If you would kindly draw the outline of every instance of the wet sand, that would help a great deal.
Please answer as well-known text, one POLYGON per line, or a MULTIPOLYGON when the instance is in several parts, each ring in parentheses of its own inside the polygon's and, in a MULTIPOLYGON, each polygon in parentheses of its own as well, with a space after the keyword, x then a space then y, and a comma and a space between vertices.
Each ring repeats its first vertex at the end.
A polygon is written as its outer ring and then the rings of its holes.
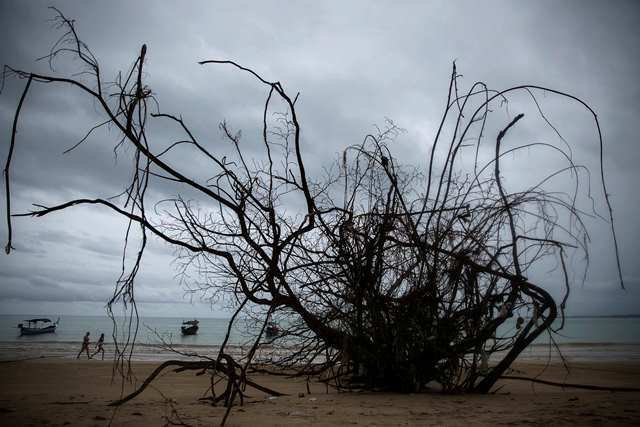
MULTIPOLYGON (((258 375, 251 379, 288 395, 269 399, 264 392, 248 389, 244 406, 233 407, 227 426, 272 425, 523 425, 636 425, 640 424, 640 393, 593 391, 559 388, 519 381, 502 380, 492 395, 444 395, 437 393, 405 394, 358 392, 339 392, 312 381, 309 394, 305 380, 258 375)), ((0 425, 12 426, 37 425, 125 426, 178 424, 189 425, 218 425, 226 409, 197 401, 207 391, 209 380, 206 375, 196 376, 193 372, 167 373, 138 397, 115 410, 106 404, 119 397, 122 389, 119 377, 112 383, 112 364, 106 361, 41 359, 28 361, 0 363, 0 425)), ((640 364, 613 362, 573 362, 570 374, 556 364, 545 368, 542 363, 516 363, 514 374, 532 376, 554 381, 625 387, 640 387, 640 364)), ((140 382, 158 364, 148 362, 135 362, 135 371, 140 382)), ((129 384, 125 391, 133 390, 129 384)))

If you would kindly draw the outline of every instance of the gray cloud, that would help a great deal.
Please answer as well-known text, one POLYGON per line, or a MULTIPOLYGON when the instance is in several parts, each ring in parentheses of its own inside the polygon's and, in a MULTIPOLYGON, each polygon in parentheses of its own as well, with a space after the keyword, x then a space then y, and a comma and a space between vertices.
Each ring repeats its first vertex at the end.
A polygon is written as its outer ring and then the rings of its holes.
MULTIPOLYGON (((639 181, 638 117, 640 113, 640 7, 637 2, 549 1, 534 2, 346 2, 190 2, 188 7, 157 2, 53 2, 77 22, 78 31, 99 59, 107 77, 130 66, 143 42, 149 44, 147 79, 165 112, 182 114, 197 135, 218 153, 231 148, 221 142, 217 124, 224 119, 243 132, 243 147, 257 156, 264 89, 249 77, 225 67, 196 65, 197 60, 215 58, 234 59, 259 71, 267 78, 281 81, 289 92, 301 92, 298 108, 303 128, 304 152, 314 177, 346 146, 357 142, 388 116, 405 129, 392 148, 401 161, 424 165, 445 100, 451 64, 455 58, 466 88, 479 79, 498 89, 526 82, 557 88, 584 98, 598 111, 605 138, 609 189, 613 199, 629 292, 623 293, 610 285, 616 277, 607 223, 592 221, 592 268, 585 288, 577 286, 572 295, 574 312, 640 312, 637 290, 640 267, 634 262, 635 243, 640 237, 640 201, 633 183, 639 181)), ((130 153, 122 150, 116 163, 112 152, 117 133, 101 131, 69 155, 60 154, 102 118, 97 107, 72 90, 39 85, 29 94, 21 121, 13 168, 14 210, 26 211, 32 203, 55 203, 79 196, 110 196, 122 191, 130 173, 130 153)), ((105 301, 117 277, 125 223, 96 208, 81 208, 49 218, 15 220, 16 252, 0 258, 0 308, 3 301, 57 301, 105 301)), ((47 63, 32 61, 46 53, 58 34, 47 21, 53 14, 39 3, 12 0, 0 3, 0 62, 20 68, 47 71, 47 63)), ((540 102, 573 146, 575 158, 593 168, 596 193, 598 146, 588 114, 576 106, 541 93, 540 102)), ((171 264, 172 251, 155 241, 141 272, 140 293, 148 302, 184 301, 171 264)), ((509 111, 528 114, 513 136, 527 141, 554 138, 525 97, 514 99, 509 111)), ((13 112, 24 82, 8 80, 0 97, 0 128, 5 136, 0 157, 6 156, 13 112)), ((538 173, 550 162, 544 154, 533 154, 504 167, 510 189, 522 185, 527 175, 538 173)), ((204 179, 209 170, 186 155, 172 158, 176 165, 204 179)), ((158 124, 153 134, 153 147, 165 147, 177 133, 164 124, 158 124)), ((178 191, 171 184, 159 183, 150 196, 155 200, 178 191)), ((487 132, 490 143, 502 122, 487 132)), ((74 65, 60 61, 59 73, 74 65)), ((602 214, 602 196, 595 196, 602 214)), ((505 111, 495 113, 507 120, 505 111)))

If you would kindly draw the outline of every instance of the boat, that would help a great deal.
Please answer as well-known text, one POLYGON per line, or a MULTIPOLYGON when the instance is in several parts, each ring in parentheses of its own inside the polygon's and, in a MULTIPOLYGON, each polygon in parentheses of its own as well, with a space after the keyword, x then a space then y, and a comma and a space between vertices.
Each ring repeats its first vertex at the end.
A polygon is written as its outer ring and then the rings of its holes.
POLYGON ((197 332, 199 328, 198 323, 199 325, 199 321, 194 319, 195 320, 185 321, 182 323, 181 330, 183 335, 195 335, 197 332))
POLYGON ((28 326, 26 326, 22 323, 18 324, 18 328, 20 329, 20 335, 35 335, 49 333, 55 333, 56 328, 59 321, 59 317, 56 322, 52 322, 49 318, 36 318, 32 319, 27 319, 22 322, 27 322, 28 326))
POLYGON ((267 326, 265 330, 265 333, 267 338, 273 338, 277 337, 280 333, 281 331, 278 325, 274 322, 270 322, 267 326))

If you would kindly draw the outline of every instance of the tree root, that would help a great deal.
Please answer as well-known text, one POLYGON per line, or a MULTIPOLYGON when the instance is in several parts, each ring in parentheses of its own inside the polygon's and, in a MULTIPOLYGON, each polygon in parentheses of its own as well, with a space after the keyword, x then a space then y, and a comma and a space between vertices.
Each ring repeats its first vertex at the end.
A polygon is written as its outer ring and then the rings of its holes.
POLYGON ((514 376, 507 375, 503 376, 500 376, 500 379, 517 380, 528 381, 556 387, 567 388, 573 388, 589 390, 619 392, 640 392, 640 388, 632 387, 616 387, 592 385, 585 384, 563 383, 527 377, 521 376, 514 376))
MULTIPOLYGON (((122 398, 109 403, 109 406, 119 406, 131 400, 143 392, 154 380, 159 374, 167 368, 175 366, 174 372, 181 372, 187 370, 200 370, 204 371, 208 369, 213 369, 225 373, 229 377, 234 376, 227 373, 229 369, 235 370, 235 366, 230 367, 212 360, 210 361, 185 361, 171 360, 162 363, 147 377, 140 387, 133 392, 122 398)), ((245 379, 244 381, 246 385, 273 396, 284 396, 285 394, 261 385, 251 380, 245 379)))

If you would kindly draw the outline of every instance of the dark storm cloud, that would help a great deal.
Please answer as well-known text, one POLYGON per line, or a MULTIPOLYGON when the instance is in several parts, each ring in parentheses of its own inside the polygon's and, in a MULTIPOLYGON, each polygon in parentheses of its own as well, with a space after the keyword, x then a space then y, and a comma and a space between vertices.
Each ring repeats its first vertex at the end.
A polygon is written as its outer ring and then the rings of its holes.
MULTIPOLYGON (((628 292, 617 291, 611 241, 606 222, 593 222, 591 271, 584 288, 576 287, 572 297, 575 312, 640 312, 638 297, 640 267, 634 260, 640 229, 637 219, 640 203, 634 183, 639 181, 638 118, 640 114, 640 33, 640 5, 636 2, 591 2, 579 1, 496 2, 196 2, 173 4, 162 2, 54 2, 63 12, 76 20, 79 33, 100 60, 104 75, 110 76, 130 66, 143 42, 148 44, 147 80, 165 112, 181 114, 197 135, 218 153, 228 149, 216 125, 224 118, 243 133, 243 148, 258 155, 261 114, 266 90, 254 80, 227 67, 196 65, 202 59, 232 59, 256 69, 269 80, 280 80, 290 93, 301 92, 298 108, 303 128, 304 154, 315 177, 348 145, 356 143, 388 116, 406 130, 392 146, 400 161, 424 165, 443 106, 452 62, 455 58, 466 88, 479 79, 498 89, 526 82, 559 89, 582 97, 597 110, 605 137, 605 163, 618 226, 628 292)), ((25 104, 12 171, 15 211, 28 211, 30 203, 57 203, 73 197, 110 196, 122 191, 130 174, 130 152, 121 152, 116 163, 112 150, 118 133, 102 130, 72 154, 60 154, 102 117, 96 105, 68 88, 36 85, 25 104)), ((117 275, 125 223, 98 209, 80 208, 48 219, 16 219, 16 253, 0 258, 0 300, 105 301, 117 275)), ((33 61, 46 53, 59 34, 47 20, 53 16, 43 3, 16 1, 0 3, 0 62, 20 68, 47 72, 47 63, 33 61)), ((576 160, 592 168, 594 194, 598 189, 598 147, 593 123, 584 109, 542 94, 539 101, 573 147, 576 160)), ((170 249, 156 242, 144 263, 139 292, 151 301, 180 301, 183 295, 174 279, 170 249)), ((7 154, 9 130, 23 81, 8 80, 0 99, 1 158, 7 154)), ((528 100, 517 98, 510 107, 512 115, 526 108, 527 117, 512 135, 527 141, 552 138, 528 100)), ((516 188, 526 176, 551 160, 533 153, 522 168, 505 166, 507 187, 516 188)), ((209 176, 207 165, 194 162, 187 152, 171 160, 203 179, 209 176)), ((154 130, 153 147, 165 146, 178 134, 164 123, 154 130)), ((155 200, 178 191, 171 184, 157 182, 151 195, 155 200)), ((488 130, 486 147, 490 148, 498 128, 488 130)), ((60 61, 57 71, 63 72, 78 64, 60 61)), ((552 278, 541 277, 551 288, 559 288, 552 278)), ((602 214, 602 195, 595 195, 602 214)), ((507 123, 506 112, 496 112, 507 123)))

